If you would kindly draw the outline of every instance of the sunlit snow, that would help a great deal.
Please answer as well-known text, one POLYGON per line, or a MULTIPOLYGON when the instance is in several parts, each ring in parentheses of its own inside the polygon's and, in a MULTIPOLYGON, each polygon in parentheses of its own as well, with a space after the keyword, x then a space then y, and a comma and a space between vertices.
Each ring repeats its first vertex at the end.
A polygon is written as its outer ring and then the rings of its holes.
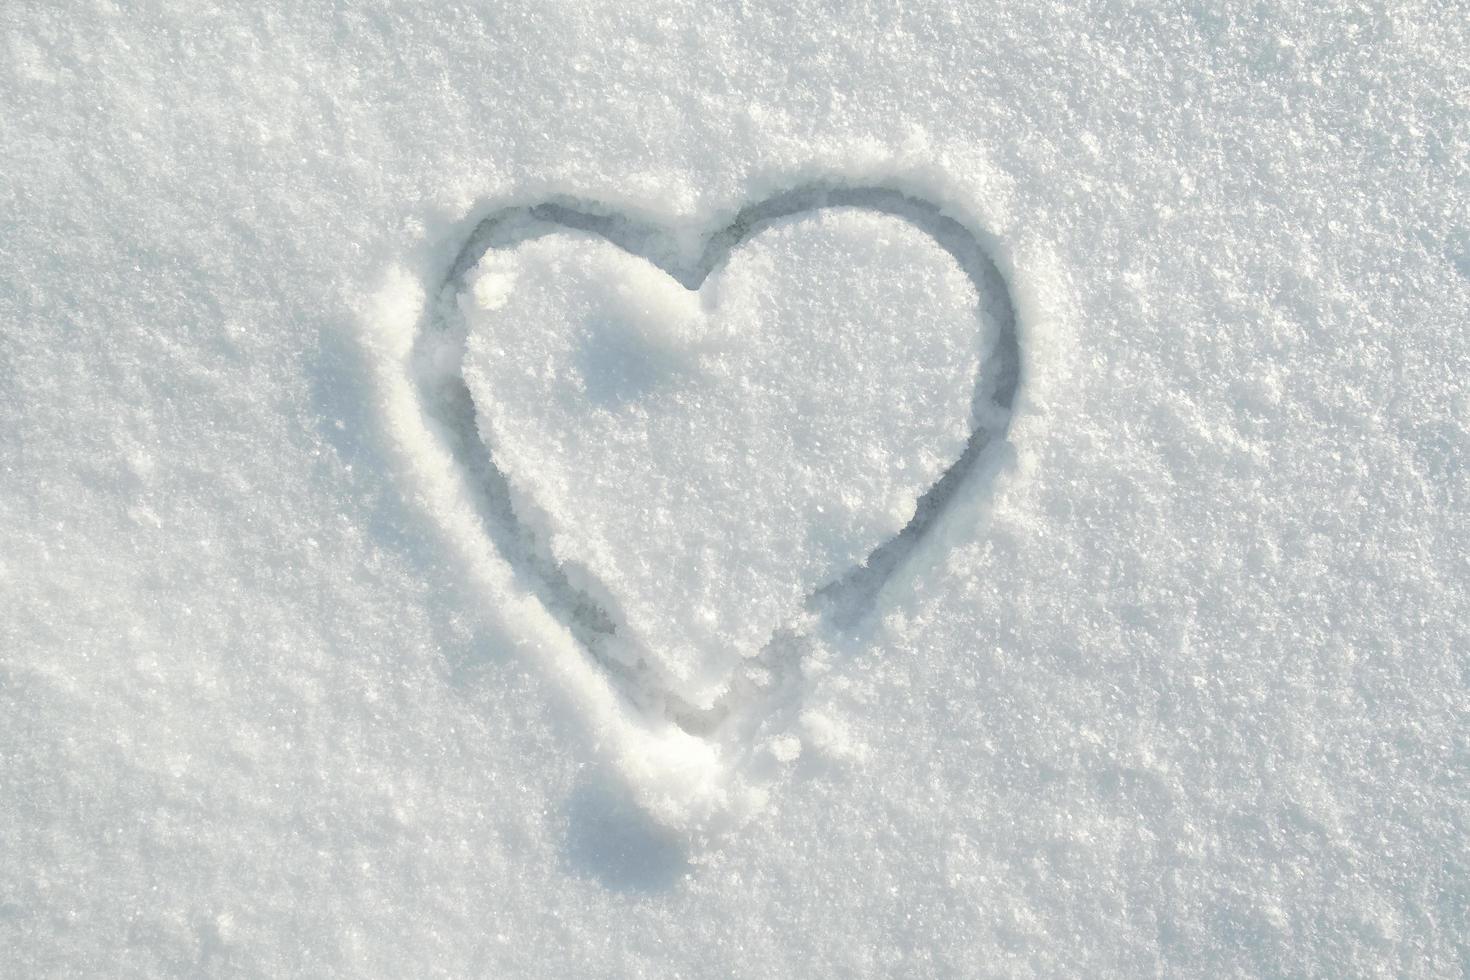
POLYGON ((0 14, 0 976, 1464 976, 1470 945, 1470 17, 1457 3, 1262 5, 682 3, 19 3, 0 14))

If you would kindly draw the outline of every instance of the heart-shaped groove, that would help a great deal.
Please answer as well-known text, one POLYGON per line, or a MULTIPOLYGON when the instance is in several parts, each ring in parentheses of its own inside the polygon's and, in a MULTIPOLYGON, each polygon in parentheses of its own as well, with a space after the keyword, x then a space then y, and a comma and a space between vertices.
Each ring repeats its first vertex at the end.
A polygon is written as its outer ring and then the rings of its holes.
POLYGON ((806 613, 838 630, 851 628, 873 608, 881 590, 930 532, 991 447, 1005 438, 1021 375, 1015 309, 1006 281, 976 234, 934 204, 892 188, 813 183, 780 193, 741 210, 729 223, 707 235, 691 261, 666 231, 587 201, 555 200, 498 210, 478 222, 453 260, 415 351, 414 379, 424 411, 438 422, 448 450, 475 490, 475 505, 496 549, 640 709, 663 713, 688 733, 707 737, 741 710, 790 689, 808 629, 792 624, 779 630, 757 657, 748 660, 713 707, 697 708, 682 700, 646 659, 631 666, 602 652, 603 643, 617 632, 616 620, 590 596, 573 585, 564 568, 514 511, 509 482, 476 424, 476 405, 460 368, 464 334, 456 301, 468 274, 491 249, 510 249, 535 238, 567 230, 594 234, 625 251, 645 259, 690 290, 697 290, 735 248, 777 220, 826 208, 856 208, 905 220, 929 236, 955 260, 987 302, 999 332, 980 363, 971 404, 972 429, 961 453, 920 497, 913 515, 901 531, 876 547, 859 566, 815 589, 806 599, 806 613))

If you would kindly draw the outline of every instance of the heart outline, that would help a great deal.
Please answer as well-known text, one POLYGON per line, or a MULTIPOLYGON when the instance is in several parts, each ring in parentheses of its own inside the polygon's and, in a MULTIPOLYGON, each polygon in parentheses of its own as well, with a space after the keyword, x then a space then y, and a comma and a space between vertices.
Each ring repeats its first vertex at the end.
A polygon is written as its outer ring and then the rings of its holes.
MULTIPOLYGON (((646 660, 630 666, 599 649, 616 630, 616 621, 597 600, 571 584, 561 565, 517 513, 510 484, 476 426, 476 405, 460 372, 463 332, 456 301, 468 275, 490 249, 508 249, 538 236, 568 230, 595 234, 629 254, 643 258, 688 289, 697 291, 732 251, 779 219, 833 207, 857 208, 905 220, 923 232, 955 259, 985 301, 991 302, 997 333, 977 372, 971 411, 971 430, 962 452, 920 496, 913 516, 898 533, 876 546, 862 563, 810 592, 804 604, 807 615, 849 630, 876 606, 878 596, 932 531, 988 450, 1006 440, 1021 379, 1016 304, 1010 286, 978 234, 936 204, 888 186, 817 181, 791 187, 738 210, 730 220, 699 237, 692 250, 663 225, 632 218, 612 206, 566 197, 500 208, 477 220, 446 270, 413 347, 414 387, 423 411, 438 422, 451 457, 477 491, 475 505, 492 546, 554 619, 568 628, 588 656, 641 711, 665 717, 691 736, 710 737, 742 706, 755 686, 742 674, 732 675, 727 693, 709 710, 684 703, 646 660)), ((747 666, 777 674, 781 690, 801 657, 800 629, 783 627, 747 666)))

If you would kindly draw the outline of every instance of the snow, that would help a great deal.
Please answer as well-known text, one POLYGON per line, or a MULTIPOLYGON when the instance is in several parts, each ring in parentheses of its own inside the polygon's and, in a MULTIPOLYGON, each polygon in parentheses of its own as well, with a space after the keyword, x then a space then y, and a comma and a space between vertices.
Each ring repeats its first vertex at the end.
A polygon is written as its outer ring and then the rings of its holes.
POLYGON ((1452 4, 1151 7, 1020 2, 980 11, 938 2, 835 10, 818 4, 182 5, 146 1, 0 9, 0 949, 7 974, 325 976, 1287 974, 1461 976, 1470 934, 1470 588, 1470 333, 1470 20, 1452 4), (637 524, 675 475, 718 473, 721 406, 746 421, 768 480, 703 479, 747 508, 716 524, 671 492, 661 532, 637 524), (668 582, 717 594, 716 620, 685 660, 731 680, 720 710, 699 711, 714 686, 667 679, 694 606, 655 601, 668 582), (728 266, 693 284, 707 239, 761 204, 812 186, 834 189, 841 207, 790 210, 729 249, 728 266), (964 444, 980 446, 891 559, 822 593, 829 574, 892 533, 964 444), (504 249, 477 239, 488 218, 552 203, 598 216, 504 249), (815 475, 794 439, 840 431, 855 436, 815 475), (824 530, 814 512, 866 480, 847 521, 824 530), (765 416, 740 385, 763 387, 789 412, 765 416), (618 354, 578 367, 591 329, 618 354), (707 569, 671 577, 686 555, 713 541, 707 569), (628 454, 615 436, 667 448, 628 454), (628 489, 592 491, 599 472, 628 489))

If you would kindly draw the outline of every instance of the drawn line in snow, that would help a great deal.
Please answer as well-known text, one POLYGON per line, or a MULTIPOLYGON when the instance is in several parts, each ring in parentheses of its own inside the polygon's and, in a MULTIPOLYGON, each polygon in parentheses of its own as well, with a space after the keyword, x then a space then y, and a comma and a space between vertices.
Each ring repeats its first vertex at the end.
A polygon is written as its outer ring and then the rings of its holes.
POLYGON ((461 373, 460 349, 445 351, 445 344, 462 344, 456 298, 465 286, 465 277, 491 249, 510 249, 535 238, 568 230, 595 234, 627 252, 647 260, 690 290, 696 290, 735 248, 779 219, 827 208, 855 208, 903 219, 928 235, 954 259, 989 303, 1000 333, 979 367, 972 400, 972 430, 960 455, 922 495, 908 524, 844 575, 815 589, 806 600, 807 613, 839 630, 853 627, 874 607, 880 592, 949 508, 986 453, 1006 437, 1020 380, 1020 357, 1014 302, 1007 282, 975 233, 928 201, 889 187, 808 183, 744 208, 727 224, 706 236, 695 260, 685 261, 669 232, 592 202, 562 199, 498 210, 478 222, 449 266, 416 347, 414 381, 423 410, 438 422, 449 452, 475 490, 475 504, 494 546, 548 609, 641 710, 662 713, 691 735, 710 736, 737 715, 752 719, 791 690, 808 630, 783 628, 731 678, 727 692, 708 710, 683 702, 647 660, 630 666, 603 653, 602 644, 617 631, 615 620, 591 596, 574 586, 547 546, 531 532, 512 507, 509 481, 476 427, 476 405, 461 373))

